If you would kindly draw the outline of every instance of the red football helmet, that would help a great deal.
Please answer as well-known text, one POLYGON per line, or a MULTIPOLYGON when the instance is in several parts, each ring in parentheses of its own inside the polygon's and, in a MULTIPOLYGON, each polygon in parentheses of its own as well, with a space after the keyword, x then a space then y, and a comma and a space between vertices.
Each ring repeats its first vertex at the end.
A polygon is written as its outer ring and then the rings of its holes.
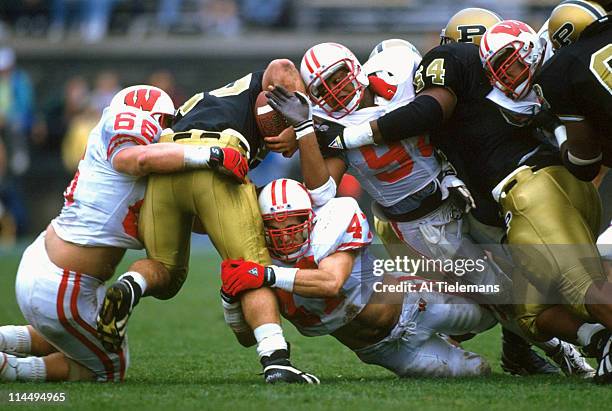
POLYGON ((174 104, 170 96, 164 91, 158 87, 147 85, 135 85, 120 90, 113 98, 109 106, 114 109, 120 109, 127 106, 136 108, 145 111, 150 112, 152 117, 155 118, 163 129, 171 126, 175 111, 174 104))
POLYGON ((490 27, 483 36, 480 45, 480 57, 491 84, 499 89, 512 99, 519 99, 525 96, 530 91, 536 73, 542 62, 545 49, 545 41, 541 40, 530 26, 525 23, 514 20, 504 20, 490 27))
POLYGON ((264 229, 267 246, 273 256, 278 259, 285 262, 294 262, 308 251, 310 244, 310 235, 312 230, 314 214, 309 193, 301 183, 290 179, 277 179, 268 184, 262 189, 258 199, 260 209, 264 222, 264 229), (298 217, 299 223, 281 228, 275 228, 271 226, 270 222, 282 223, 291 217, 298 217))
POLYGON ((363 97, 365 88, 368 84, 368 80, 359 61, 351 51, 343 45, 335 43, 322 43, 311 47, 305 54, 300 65, 300 74, 306 86, 306 91, 313 103, 319 106, 332 118, 339 119, 357 109, 363 97), (341 69, 346 70, 346 75, 337 77, 333 75, 341 69))

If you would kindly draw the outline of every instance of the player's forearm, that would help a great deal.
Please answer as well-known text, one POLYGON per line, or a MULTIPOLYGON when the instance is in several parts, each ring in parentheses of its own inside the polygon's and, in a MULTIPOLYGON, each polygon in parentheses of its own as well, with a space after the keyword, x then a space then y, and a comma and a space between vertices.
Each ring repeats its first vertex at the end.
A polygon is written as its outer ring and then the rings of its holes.
POLYGON ((160 143, 144 147, 136 158, 135 167, 136 175, 146 175, 152 173, 169 173, 181 171, 185 169, 185 147, 177 144, 165 143, 160 143))
POLYGON ((330 175, 322 155, 321 154, 314 132, 306 136, 305 136, 298 140, 301 169, 306 187, 310 190, 316 189, 322 186, 328 182, 330 175))
POLYGON ((296 274, 293 286, 293 292, 304 297, 325 298, 334 297, 338 296, 342 288, 344 282, 344 278, 323 270, 317 269, 299 269, 296 274))

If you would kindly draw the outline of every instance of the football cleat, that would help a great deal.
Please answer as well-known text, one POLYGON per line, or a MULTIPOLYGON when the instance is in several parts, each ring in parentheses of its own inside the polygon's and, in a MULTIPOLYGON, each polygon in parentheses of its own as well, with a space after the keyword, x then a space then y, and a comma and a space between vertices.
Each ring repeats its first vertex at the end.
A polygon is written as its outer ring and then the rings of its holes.
POLYGON ((595 382, 601 384, 608 384, 612 383, 612 334, 606 329, 600 331, 593 336, 589 345, 583 348, 583 352, 588 356, 596 356, 598 360, 598 365, 594 379, 595 382))
POLYGON ((315 376, 311 374, 303 372, 298 369, 293 367, 289 359, 289 351, 284 349, 274 351, 271 355, 262 357, 260 361, 263 367, 263 373, 265 381, 270 384, 281 383, 297 383, 320 384, 320 380, 315 376))
POLYGON ((572 344, 566 342, 560 341, 558 346, 551 353, 547 353, 547 356, 555 362, 566 376, 577 376, 586 379, 593 378, 595 374, 595 370, 587 363, 585 359, 572 344))
POLYGON ((101 309, 97 317, 97 326, 98 336, 104 348, 111 352, 119 352, 127 330, 127 323, 130 315, 135 304, 135 293, 131 282, 120 280, 111 285, 107 290, 105 296, 101 309))
POLYGON ((0 352, 0 381, 16 381, 17 377, 17 365, 15 362, 15 357, 9 355, 3 352, 0 352))
POLYGON ((518 375, 555 374, 559 372, 558 368, 550 363, 534 351, 527 342, 517 335, 512 333, 505 329, 503 329, 502 347, 501 368, 505 371, 513 375, 518 375))

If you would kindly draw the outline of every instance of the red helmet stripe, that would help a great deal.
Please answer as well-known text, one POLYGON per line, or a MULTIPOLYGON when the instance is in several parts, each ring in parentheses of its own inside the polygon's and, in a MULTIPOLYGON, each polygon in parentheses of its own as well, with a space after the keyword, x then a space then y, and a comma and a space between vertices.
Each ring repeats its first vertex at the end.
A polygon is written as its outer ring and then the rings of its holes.
POLYGON ((287 179, 283 179, 282 182, 282 198, 283 204, 286 204, 287 202, 287 179))
POLYGON ((314 53, 314 51, 312 48, 310 51, 310 54, 315 65, 318 69, 320 66, 320 64, 317 59, 314 53))
POLYGON ((271 190, 272 200, 272 205, 275 206, 276 206, 276 195, 275 191, 277 179, 272 182, 271 190))

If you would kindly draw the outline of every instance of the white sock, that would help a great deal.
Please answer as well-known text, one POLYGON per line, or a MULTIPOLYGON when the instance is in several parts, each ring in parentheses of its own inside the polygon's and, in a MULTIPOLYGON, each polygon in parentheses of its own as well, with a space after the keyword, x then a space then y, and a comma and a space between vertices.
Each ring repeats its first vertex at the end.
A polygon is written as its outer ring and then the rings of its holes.
POLYGON ((119 277, 118 280, 120 280, 127 276, 131 276, 135 283, 136 283, 140 286, 142 295, 144 295, 146 291, 147 287, 147 282, 145 278, 139 273, 135 271, 128 271, 119 277))
POLYGON ((577 339, 580 345, 584 347, 590 344, 592 336, 606 327, 600 324, 585 323, 577 330, 577 339))
POLYGON ((253 332, 258 344, 257 347, 257 352, 260 358, 262 357, 271 355, 275 350, 287 349, 287 344, 283 335, 283 331, 279 324, 271 323, 264 324, 256 328, 253 332))
POLYGON ((17 374, 16 378, 20 381, 30 381, 34 382, 39 381, 46 381, 46 367, 44 361, 41 357, 27 357, 25 358, 15 358, 17 365, 17 374))
POLYGON ((31 336, 26 326, 17 326, 9 325, 0 327, 0 351, 21 354, 30 354, 31 350, 31 336))

